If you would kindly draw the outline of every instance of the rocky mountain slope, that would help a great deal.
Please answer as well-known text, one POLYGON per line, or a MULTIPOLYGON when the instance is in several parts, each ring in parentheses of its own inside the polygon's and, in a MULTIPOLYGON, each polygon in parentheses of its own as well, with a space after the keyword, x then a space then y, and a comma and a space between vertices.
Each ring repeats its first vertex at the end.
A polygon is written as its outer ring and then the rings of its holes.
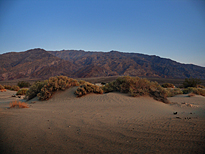
POLYGON ((184 78, 191 77, 205 79, 205 67, 202 67, 190 64, 182 64, 172 60, 158 57, 135 53, 125 53, 116 51, 106 52, 87 52, 80 50, 47 51, 43 49, 33 49, 23 52, 12 52, 0 55, 0 80, 9 80, 23 78, 40 78, 45 79, 51 76, 61 75, 65 75, 71 77, 80 77, 78 78, 89 77, 110 76, 125 75, 151 77, 178 78, 184 78))

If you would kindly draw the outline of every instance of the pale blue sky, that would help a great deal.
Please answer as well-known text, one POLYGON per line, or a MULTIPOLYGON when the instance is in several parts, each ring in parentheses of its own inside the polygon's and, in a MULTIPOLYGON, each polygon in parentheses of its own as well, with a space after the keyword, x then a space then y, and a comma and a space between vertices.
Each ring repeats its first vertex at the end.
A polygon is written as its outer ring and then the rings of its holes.
POLYGON ((0 0, 0 53, 15 51, 25 51, 34 48, 42 48, 46 50, 79 49, 87 51, 102 51, 107 52, 113 50, 124 52, 133 52, 159 56, 172 59, 179 62, 196 64, 201 66, 205 66, 205 0, 193 0, 0 0))

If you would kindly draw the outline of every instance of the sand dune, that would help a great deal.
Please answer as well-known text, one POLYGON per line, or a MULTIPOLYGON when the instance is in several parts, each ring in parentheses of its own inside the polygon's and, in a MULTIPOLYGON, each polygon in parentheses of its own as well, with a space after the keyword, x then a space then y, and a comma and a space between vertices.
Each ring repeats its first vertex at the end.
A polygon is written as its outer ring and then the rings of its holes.
POLYGON ((75 87, 62 92, 58 92, 49 101, 37 101, 36 98, 28 102, 31 108, 26 109, 7 109, 9 102, 15 99, 10 97, 12 93, 9 91, 0 94, 0 153, 90 153, 205 153, 205 97, 198 96, 190 97, 183 95, 176 96, 168 99, 174 104, 166 104, 157 101, 149 97, 142 97, 136 98, 130 97, 126 94, 116 93, 110 93, 101 95, 91 94, 77 99, 74 94, 75 87), (177 114, 172 113, 177 112, 177 114))

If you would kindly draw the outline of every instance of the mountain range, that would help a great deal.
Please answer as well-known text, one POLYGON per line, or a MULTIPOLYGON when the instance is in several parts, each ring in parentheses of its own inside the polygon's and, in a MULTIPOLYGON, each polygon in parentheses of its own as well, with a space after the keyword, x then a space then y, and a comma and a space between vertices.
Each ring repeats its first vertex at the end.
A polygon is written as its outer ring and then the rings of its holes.
POLYGON ((201 67, 196 65, 190 64, 184 64, 168 59, 153 55, 148 55, 136 53, 125 53, 116 51, 104 52, 88 52, 81 50, 71 50, 51 51, 47 51, 43 49, 37 48, 21 52, 11 52, 0 55, 0 80, 10 80, 24 78, 28 78, 30 79, 35 78, 46 79, 52 76, 60 75, 64 75, 69 77, 78 78, 96 77, 109 76, 128 75, 133 76, 152 77, 167 78, 188 78, 190 77, 204 79, 205 77, 205 67, 201 67))

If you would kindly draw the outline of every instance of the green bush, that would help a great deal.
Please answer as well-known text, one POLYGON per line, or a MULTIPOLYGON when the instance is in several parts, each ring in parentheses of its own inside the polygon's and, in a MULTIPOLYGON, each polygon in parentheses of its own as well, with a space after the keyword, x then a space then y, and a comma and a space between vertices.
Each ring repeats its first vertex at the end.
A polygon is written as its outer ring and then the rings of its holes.
POLYGON ((17 85, 21 88, 26 87, 30 87, 32 85, 28 82, 24 81, 19 81, 17 85))
POLYGON ((0 90, 6 89, 5 88, 5 87, 0 84, 0 90))
POLYGON ((37 96, 37 95, 41 90, 44 86, 45 85, 46 85, 48 81, 46 80, 44 81, 38 81, 33 84, 26 93, 25 99, 26 98, 28 100, 29 100, 37 96))
POLYGON ((16 94, 17 95, 26 95, 26 92, 29 90, 27 89, 23 88, 19 90, 16 94))
POLYGON ((86 82, 78 88, 75 92, 75 94, 79 97, 80 97, 87 94, 92 93, 103 94, 103 90, 98 86, 88 82, 86 82))
POLYGON ((172 97, 179 94, 183 94, 183 91, 179 88, 172 89, 168 88, 167 90, 166 88, 167 96, 168 97, 172 97))
POLYGON ((169 83, 165 83, 161 85, 163 88, 174 88, 175 86, 173 84, 169 83))
POLYGON ((167 99, 167 93, 165 89, 160 86, 157 82, 152 82, 146 79, 142 79, 138 77, 131 77, 128 76, 124 77, 120 77, 118 78, 114 81, 107 84, 103 87, 104 92, 109 92, 116 91, 126 93, 130 93, 130 95, 134 97, 139 96, 148 95, 156 100, 161 101, 165 103, 169 103, 169 101, 167 99))
POLYGON ((75 86, 79 86, 79 84, 77 80, 70 78, 69 78, 65 76, 59 76, 55 77, 50 77, 47 83, 48 84, 46 84, 42 87, 40 92, 36 95, 38 96, 40 100, 47 100, 52 97, 53 93, 56 91, 61 90, 63 91, 68 88, 75 86))
POLYGON ((186 78, 184 82, 183 83, 183 87, 186 88, 191 87, 195 87, 199 84, 201 84, 201 83, 200 79, 194 78, 186 78))

